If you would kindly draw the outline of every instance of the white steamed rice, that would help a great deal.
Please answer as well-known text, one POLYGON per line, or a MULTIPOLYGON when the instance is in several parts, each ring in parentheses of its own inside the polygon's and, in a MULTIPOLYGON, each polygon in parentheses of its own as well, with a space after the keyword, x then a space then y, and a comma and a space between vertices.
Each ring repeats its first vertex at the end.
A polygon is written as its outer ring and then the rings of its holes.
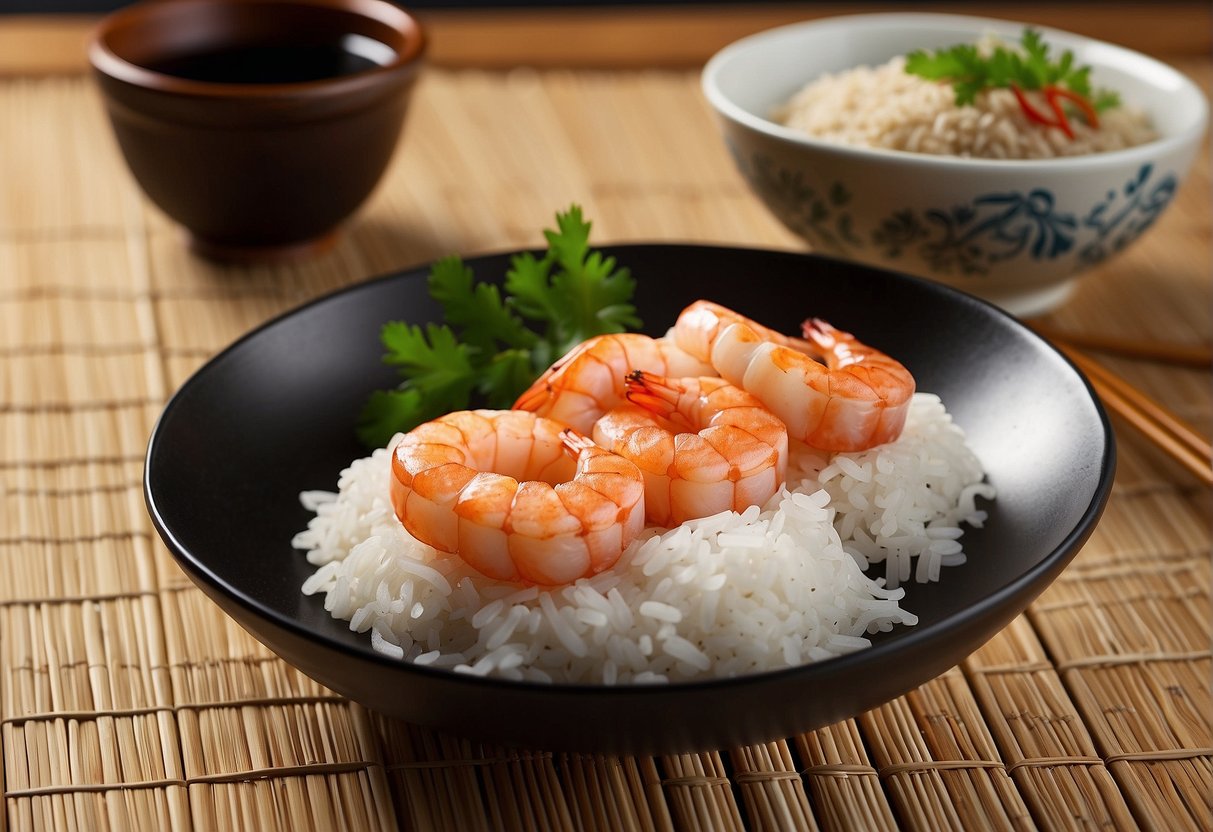
POLYGON ((369 632, 373 649, 400 659, 475 674, 521 680, 617 684, 666 682, 739 675, 797 665, 868 647, 868 634, 917 623, 917 616, 901 607, 901 581, 937 581, 942 567, 964 561, 961 524, 980 525, 986 514, 975 506, 976 497, 993 498, 980 465, 937 397, 920 393, 914 396, 905 431, 899 441, 861 453, 826 456, 802 446, 794 451, 787 486, 766 505, 692 521, 670 530, 649 529, 611 570, 560 588, 521 587, 488 579, 466 566, 458 556, 439 552, 406 534, 389 503, 390 456, 385 448, 355 462, 339 476, 338 493, 306 492, 300 498, 316 515, 293 542, 317 568, 302 587, 305 594, 324 593, 326 610, 358 632, 369 632), (887 577, 871 579, 862 570, 883 560, 887 577))

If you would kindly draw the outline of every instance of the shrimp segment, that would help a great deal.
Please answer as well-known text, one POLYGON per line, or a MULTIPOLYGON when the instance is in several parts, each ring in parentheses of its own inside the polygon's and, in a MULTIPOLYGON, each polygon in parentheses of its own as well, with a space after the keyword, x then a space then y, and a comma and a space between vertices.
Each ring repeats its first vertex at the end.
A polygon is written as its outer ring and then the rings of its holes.
POLYGON ((724 307, 701 299, 685 309, 674 326, 675 343, 695 357, 709 362, 722 377, 750 392, 786 423, 789 435, 812 446, 826 451, 857 451, 895 440, 903 428, 916 383, 904 365, 817 318, 804 322, 804 340, 793 338, 762 326, 724 307))
POLYGON ((666 379, 641 370, 627 375, 627 397, 631 404, 609 411, 594 425, 594 441, 636 464, 644 475, 646 511, 650 523, 669 527, 691 519, 765 503, 784 482, 788 451, 787 431, 781 421, 751 394, 719 378, 666 379))
POLYGON ((589 433, 597 419, 609 410, 625 403, 624 377, 633 370, 641 369, 661 375, 673 377, 711 375, 712 369, 702 361, 694 359, 668 339, 654 339, 642 334, 626 333, 595 336, 573 348, 542 375, 517 400, 513 407, 563 422, 581 433, 589 433))
POLYGON ((399 519, 411 536, 438 549, 457 554, 472 567, 491 578, 547 585, 562 585, 611 567, 644 526, 644 491, 642 475, 634 465, 557 422, 523 411, 458 411, 419 426, 400 440, 392 452, 391 502, 399 519))

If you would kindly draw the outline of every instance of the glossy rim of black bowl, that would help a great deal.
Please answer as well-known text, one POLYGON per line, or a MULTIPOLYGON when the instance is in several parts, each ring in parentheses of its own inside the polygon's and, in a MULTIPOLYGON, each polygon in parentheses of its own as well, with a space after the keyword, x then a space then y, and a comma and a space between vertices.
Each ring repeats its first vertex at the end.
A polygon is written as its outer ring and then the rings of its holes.
MULTIPOLYGON (((1046 556, 1010 581, 961 611, 932 624, 920 625, 898 633, 898 638, 843 655, 802 665, 727 678, 713 678, 656 685, 626 685, 612 686, 584 683, 548 684, 469 675, 394 659, 373 650, 368 637, 354 649, 304 625, 300 620, 270 609, 241 588, 224 581, 174 537, 158 508, 151 487, 152 460, 161 426, 188 393, 193 381, 252 339, 286 319, 339 296, 350 295, 401 279, 424 279, 426 265, 419 265, 345 287, 290 309, 251 330, 208 361, 171 396, 151 433, 145 462, 144 497, 154 525, 176 559, 210 596, 233 601, 247 614, 327 651, 357 661, 370 661, 395 674, 414 675, 485 692, 527 693, 573 697, 591 694, 616 698, 662 699, 680 694, 719 691, 794 678, 825 681, 864 665, 876 666, 900 653, 921 651, 948 633, 984 620, 994 611, 1021 611, 1068 563, 1090 535, 1110 496, 1116 458, 1115 443, 1108 417, 1086 378, 1062 353, 1011 316, 984 301, 942 285, 902 274, 896 276, 951 296, 954 302, 979 305, 1011 322, 1021 335, 1032 339, 1059 358, 1085 386, 1103 430, 1103 451, 1096 488, 1079 521, 1046 556)), ((603 250, 627 262, 621 253, 642 249, 694 248, 709 251, 757 252, 763 255, 803 258, 808 262, 833 258, 787 251, 718 246, 640 243, 605 246, 603 250)), ((500 251, 465 260, 469 266, 515 253, 500 251)), ((880 272, 885 270, 854 266, 867 271, 880 272)), ((1004 616, 1002 627, 1014 616, 1004 616)))

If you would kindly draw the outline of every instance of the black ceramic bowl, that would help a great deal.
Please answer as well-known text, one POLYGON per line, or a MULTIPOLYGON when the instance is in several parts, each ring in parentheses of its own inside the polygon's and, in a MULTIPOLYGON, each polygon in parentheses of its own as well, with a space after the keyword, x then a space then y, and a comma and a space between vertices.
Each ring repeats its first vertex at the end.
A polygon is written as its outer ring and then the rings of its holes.
MULTIPOLYGON (((805 316, 820 316, 906 363, 922 390, 937 393, 963 429, 998 492, 985 527, 966 532, 967 565, 945 569, 939 584, 909 584, 903 606, 919 615, 920 624, 876 637, 871 648, 813 664, 734 679, 654 686, 545 685, 478 678, 392 660, 373 651, 367 638, 328 616, 319 597, 304 597, 299 589, 312 569, 289 541, 310 519, 297 498, 302 489, 334 490, 339 471, 366 452, 353 441, 354 422, 368 392, 394 384, 393 370, 382 365, 378 330, 386 320, 430 321, 441 313, 428 295, 424 268, 361 284, 301 308, 245 336, 202 368, 171 398, 152 436, 147 457, 144 494, 156 527, 189 576, 231 616, 283 658, 335 690, 385 714, 486 740, 561 750, 632 753, 698 750, 769 740, 846 719, 914 688, 955 665, 1011 621, 1055 578, 1089 536, 1110 494, 1115 450, 1108 421, 1085 380, 1057 351, 1011 317, 980 301, 934 283, 809 255, 713 247, 637 245, 608 248, 638 278, 637 304, 651 332, 662 332, 689 301, 702 297, 721 302, 780 330, 793 331, 805 316)), ((468 261, 482 280, 504 275, 507 255, 468 261)))

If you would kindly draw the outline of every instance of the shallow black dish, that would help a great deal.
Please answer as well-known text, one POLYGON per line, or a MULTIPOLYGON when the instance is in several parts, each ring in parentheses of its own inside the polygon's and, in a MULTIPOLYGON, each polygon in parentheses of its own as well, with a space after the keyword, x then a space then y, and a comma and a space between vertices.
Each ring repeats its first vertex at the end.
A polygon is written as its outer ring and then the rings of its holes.
MULTIPOLYGON (((878 637, 871 648, 825 662, 737 679, 655 687, 545 686, 474 678, 386 659, 299 589, 312 568, 289 541, 310 519, 296 495, 306 489, 334 490, 339 471, 365 452, 353 440, 352 426, 369 391, 393 384, 393 370, 381 365, 378 329, 389 318, 425 322, 441 314, 427 294, 424 268, 360 284, 301 308, 252 332, 201 368, 170 400, 150 440, 144 490, 152 521, 192 579, 234 619, 288 661, 328 686, 374 709, 403 719, 487 740, 553 749, 631 753, 700 750, 773 739, 847 718, 908 691, 953 666, 1006 625, 1055 578, 1089 536, 1111 492, 1115 451, 1108 420, 1078 371, 1037 335, 990 305, 932 283, 808 255, 703 246, 631 245, 608 249, 638 277, 638 307, 651 330, 663 332, 684 305, 699 297, 715 300, 790 333, 809 314, 822 317, 905 362, 922 390, 937 393, 966 433, 999 493, 986 528, 965 534, 969 564, 945 570, 940 584, 909 586, 904 606, 920 616, 920 625, 878 637)), ((480 279, 499 279, 508 265, 507 254, 469 261, 480 279)))

